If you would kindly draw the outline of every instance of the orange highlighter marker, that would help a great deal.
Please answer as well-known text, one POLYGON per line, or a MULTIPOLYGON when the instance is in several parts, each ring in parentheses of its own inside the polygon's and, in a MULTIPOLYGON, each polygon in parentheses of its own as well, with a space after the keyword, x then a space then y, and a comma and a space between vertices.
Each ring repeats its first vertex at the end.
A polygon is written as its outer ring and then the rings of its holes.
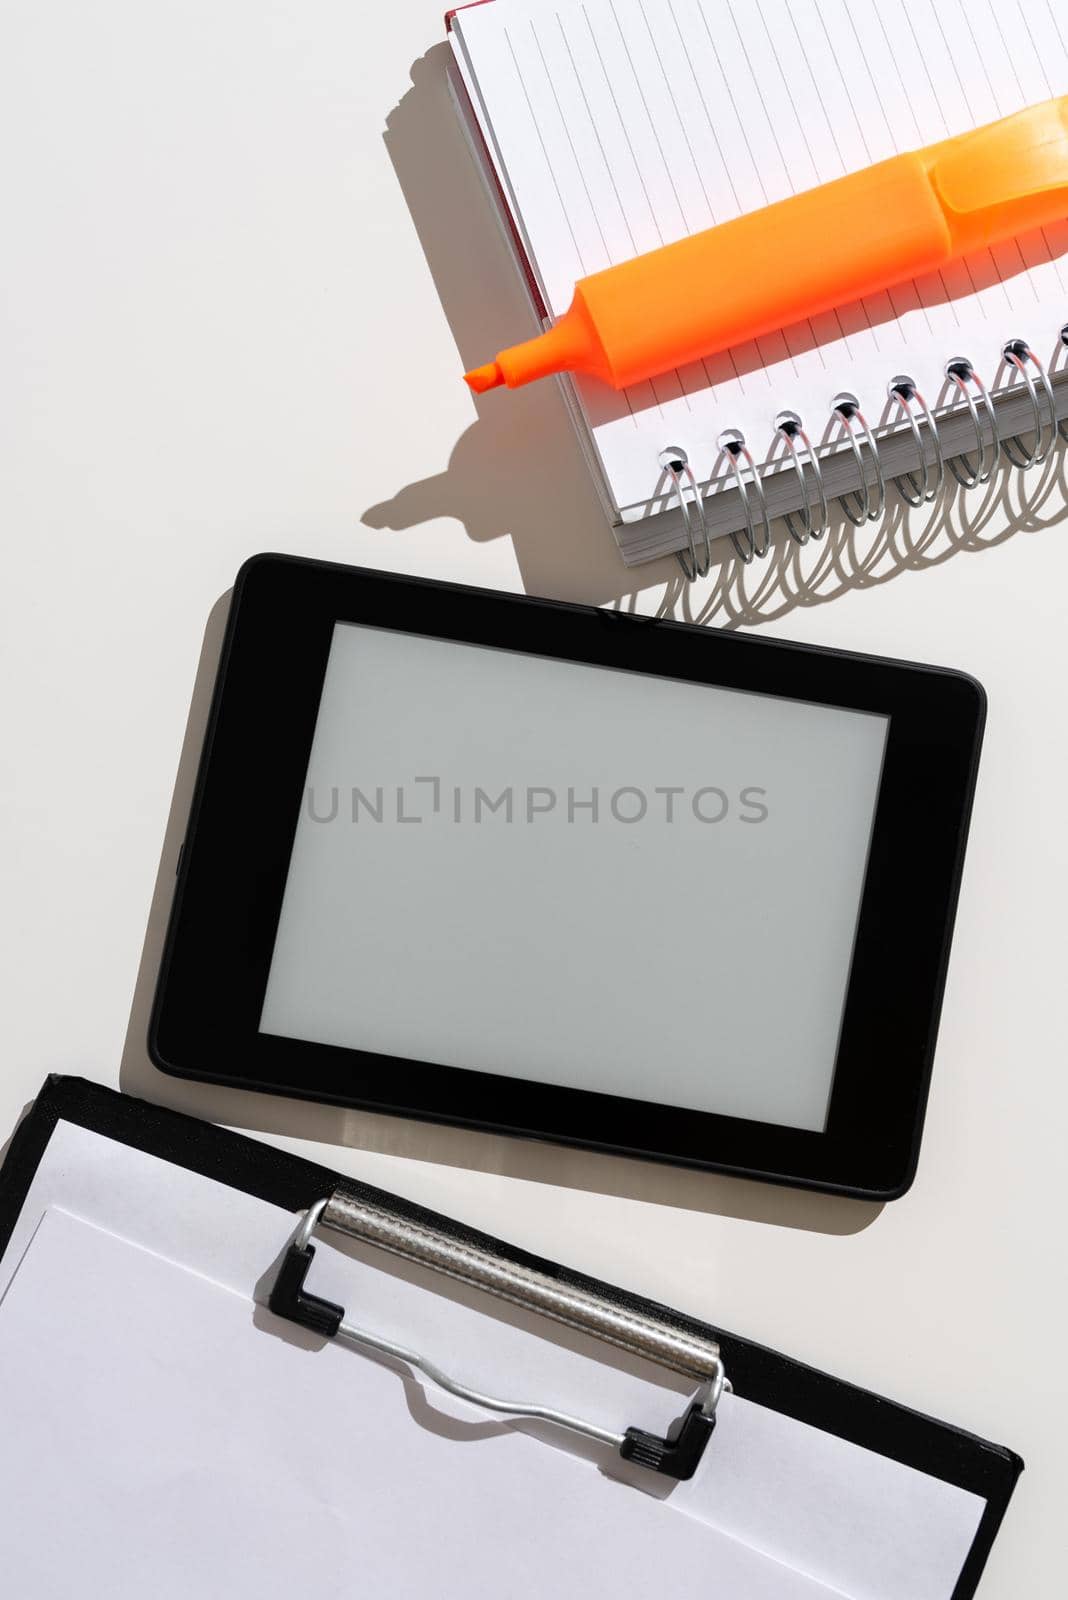
POLYGON ((584 371, 619 389, 946 266, 955 259, 1068 216, 1068 96, 1049 100, 971 132, 901 155, 580 279, 570 308, 544 334, 500 352, 495 361, 466 374, 466 382, 478 394, 503 384, 513 388, 560 371, 584 371))

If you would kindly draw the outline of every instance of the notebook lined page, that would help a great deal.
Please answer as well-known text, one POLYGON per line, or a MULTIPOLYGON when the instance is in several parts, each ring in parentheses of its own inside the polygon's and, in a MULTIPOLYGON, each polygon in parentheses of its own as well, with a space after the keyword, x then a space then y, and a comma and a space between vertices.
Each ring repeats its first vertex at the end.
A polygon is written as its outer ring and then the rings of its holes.
MULTIPOLYGON (((493 161, 547 304, 555 316, 567 309, 578 277, 911 148, 943 139, 1068 90, 1068 18, 1059 19, 1055 0, 890 0, 758 0, 736 13, 721 0, 494 0, 459 12, 454 31, 458 60, 493 161)), ((815 440, 823 436, 832 396, 844 388, 858 393, 872 422, 883 416, 889 379, 908 372, 933 405, 942 391, 946 359, 967 354, 990 384, 997 375, 1000 347, 1008 338, 1025 337, 1045 361, 1068 314, 1068 226, 1067 222, 974 256, 936 274, 618 393, 592 379, 578 378, 576 387, 609 489, 626 522, 657 511, 658 452, 668 444, 685 447, 699 479, 707 479, 723 428, 740 427, 759 461, 768 451, 777 410, 798 410, 815 440)), ((834 240, 818 239, 813 249, 834 249, 834 240)))

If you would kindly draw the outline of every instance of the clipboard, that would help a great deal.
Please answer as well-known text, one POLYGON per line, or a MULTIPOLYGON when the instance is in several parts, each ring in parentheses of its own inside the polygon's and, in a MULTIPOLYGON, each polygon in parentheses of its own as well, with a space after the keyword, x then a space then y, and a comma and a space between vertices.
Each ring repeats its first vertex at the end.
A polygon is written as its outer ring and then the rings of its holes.
MULTIPOLYGON (((791 1360, 786 1356, 510 1245, 392 1195, 260 1142, 72 1077, 51 1077, 19 1127, 0 1171, 0 1340, 5 1326, 4 1282, 17 1285, 22 1266, 15 1266, 9 1246, 31 1237, 40 1220, 28 1202, 56 1135, 78 1130, 277 1209, 276 1248, 254 1290, 259 1308, 246 1336, 264 1339, 264 1306, 319 1350, 342 1338, 420 1373, 423 1379, 484 1411, 502 1411, 538 1425, 538 1460, 566 1460, 547 1447, 576 1436, 596 1454, 580 1468, 623 1473, 628 1515, 659 1493, 668 1497, 656 1514, 681 1539, 691 1526, 690 1516, 672 1511, 673 1497, 708 1470, 719 1442, 716 1413, 726 1404, 743 1402, 774 1419, 789 1419, 823 1439, 838 1440, 981 1499, 981 1512, 957 1578, 943 1600, 969 1600, 975 1591, 1023 1464, 1015 1453, 791 1360), (477 1349, 467 1349, 461 1382, 435 1362, 433 1349, 411 1349, 361 1322, 359 1305, 342 1306, 320 1295, 322 1264, 316 1258, 317 1243, 334 1237, 358 1239, 389 1264, 400 1260, 485 1298, 489 1313, 500 1303, 535 1314, 540 1324, 670 1368, 697 1383, 690 1404, 665 1415, 663 1432, 621 1416, 613 1429, 561 1409, 551 1391, 517 1403, 483 1393, 478 1384, 477 1349)), ((534 1391, 537 1375, 529 1367, 515 1375, 521 1389, 534 1391)), ((182 1238, 182 1218, 171 1217, 169 1239, 182 1238)), ((126 1197, 112 1194, 112 1216, 119 1216, 126 1197)), ((398 1430, 417 1425, 399 1408, 398 1430)), ((894 1539, 909 1539, 909 1528, 895 1528, 894 1539)))

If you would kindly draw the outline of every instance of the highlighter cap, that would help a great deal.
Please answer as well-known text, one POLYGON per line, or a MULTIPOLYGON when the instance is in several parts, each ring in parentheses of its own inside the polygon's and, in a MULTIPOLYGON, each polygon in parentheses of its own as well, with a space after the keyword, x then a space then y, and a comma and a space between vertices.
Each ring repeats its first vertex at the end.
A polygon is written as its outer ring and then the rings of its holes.
POLYGON ((926 152, 930 180, 944 210, 953 241, 953 254, 963 254, 1050 224, 1068 216, 1068 96, 1031 106, 1009 117, 931 147, 926 152))

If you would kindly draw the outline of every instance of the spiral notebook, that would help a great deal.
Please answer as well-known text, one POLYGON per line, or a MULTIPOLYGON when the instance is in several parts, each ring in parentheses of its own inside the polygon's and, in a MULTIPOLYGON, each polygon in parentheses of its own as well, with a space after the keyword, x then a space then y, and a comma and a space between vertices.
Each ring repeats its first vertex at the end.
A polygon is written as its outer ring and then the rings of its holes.
MULTIPOLYGON (((963 132, 1068 90, 1068 20, 1052 0, 762 0, 734 9, 724 0, 485 0, 449 14, 454 88, 542 326, 567 308, 577 278, 900 152, 963 132)), ((769 517, 792 512, 797 537, 813 522, 821 496, 843 496, 854 521, 879 517, 892 479, 910 498, 931 497, 944 476, 940 456, 965 486, 990 477, 1000 447, 1020 467, 1049 453, 1068 405, 1062 327, 1068 320, 1068 221, 955 264, 946 270, 619 393, 586 376, 560 380, 627 564, 635 564, 687 546, 695 503, 711 534, 765 544, 769 517), (803 436, 788 422, 796 455, 776 426, 783 411, 799 417, 803 436), (900 398, 889 397, 890 384, 907 378, 900 398), (834 411, 843 392, 859 404, 834 411)), ((812 249, 834 249, 834 240, 813 239, 812 249)))
MULTIPOLYGON (((30 1600, 78 1594, 184 1600, 189 1596, 358 1594, 488 1600, 658 1593, 749 1600, 971 1600, 1023 1464, 1013 1453, 730 1335, 534 1256, 273 1147, 73 1078, 48 1081, 0 1164, 0 1560, 7 1594, 30 1600), (699 1402, 711 1417, 690 1472, 666 1471, 659 1458, 697 1374, 718 1374, 699 1402)), ((904 1393, 916 1350, 894 1375, 904 1393)))

